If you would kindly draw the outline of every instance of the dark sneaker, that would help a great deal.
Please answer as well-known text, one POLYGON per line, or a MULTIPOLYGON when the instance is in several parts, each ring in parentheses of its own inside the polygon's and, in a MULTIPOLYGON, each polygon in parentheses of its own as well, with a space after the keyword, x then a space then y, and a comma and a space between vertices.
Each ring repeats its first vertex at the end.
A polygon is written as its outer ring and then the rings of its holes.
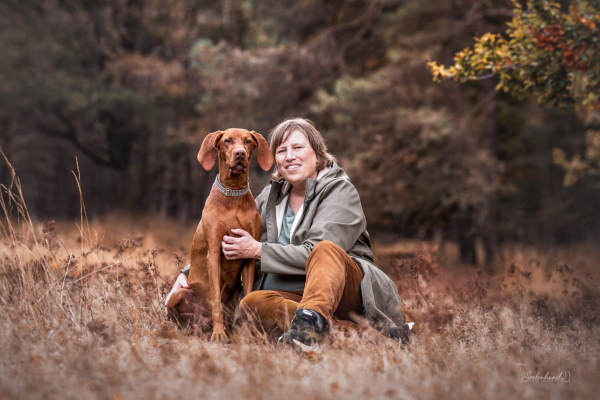
POLYGON ((397 327, 389 328, 389 337, 395 340, 400 341, 404 344, 410 344, 410 338, 412 334, 412 327, 415 323, 407 323, 397 327))
POLYGON ((322 315, 315 311, 306 309, 298 309, 288 331, 278 338, 278 344, 284 344, 305 349, 312 346, 317 343, 324 337, 324 332, 328 331, 328 324, 326 320, 322 315))

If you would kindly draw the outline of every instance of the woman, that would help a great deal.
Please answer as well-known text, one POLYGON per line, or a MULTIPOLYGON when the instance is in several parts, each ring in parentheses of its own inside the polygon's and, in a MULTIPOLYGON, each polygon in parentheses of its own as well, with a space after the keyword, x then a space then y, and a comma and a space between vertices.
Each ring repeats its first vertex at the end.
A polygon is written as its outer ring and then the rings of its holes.
MULTIPOLYGON (((296 118, 281 122, 270 134, 270 146, 275 158, 276 168, 275 177, 256 199, 262 222, 262 233, 260 241, 254 240, 250 234, 240 229, 231 230, 237 237, 225 236, 222 243, 223 253, 228 260, 254 258, 259 260, 254 291, 240 301, 237 318, 248 319, 255 317, 265 331, 279 336, 279 342, 288 344, 299 343, 310 345, 320 340, 332 324, 351 328, 360 315, 382 332, 396 338, 408 339, 410 331, 400 310, 401 301, 393 282, 374 265, 366 222, 358 193, 346 174, 335 162, 335 158, 328 153, 324 140, 313 124, 305 119, 296 118)), ((172 291, 187 286, 186 267, 178 279, 172 291)))

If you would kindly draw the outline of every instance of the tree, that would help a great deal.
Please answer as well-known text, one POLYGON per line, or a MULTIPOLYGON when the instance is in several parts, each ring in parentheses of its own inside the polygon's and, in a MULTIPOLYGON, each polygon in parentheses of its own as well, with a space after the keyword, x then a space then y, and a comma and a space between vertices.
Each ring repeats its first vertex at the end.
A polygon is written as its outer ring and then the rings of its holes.
POLYGON ((585 172, 598 174, 600 165, 600 146, 599 119, 596 112, 600 109, 600 69, 596 67, 600 62, 600 0, 575 1, 564 13, 559 3, 546 0, 528 0, 526 11, 517 1, 513 0, 515 17, 507 25, 505 34, 487 33, 475 39, 475 44, 455 54, 454 65, 445 68, 434 61, 428 63, 435 81, 453 79, 464 83, 470 80, 488 79, 493 76, 499 77, 496 88, 521 98, 532 95, 538 96, 538 101, 545 105, 566 108, 576 108, 588 127, 586 160, 577 155, 569 162, 561 149, 554 149, 555 162, 567 170, 564 181, 566 185, 572 184, 585 172))

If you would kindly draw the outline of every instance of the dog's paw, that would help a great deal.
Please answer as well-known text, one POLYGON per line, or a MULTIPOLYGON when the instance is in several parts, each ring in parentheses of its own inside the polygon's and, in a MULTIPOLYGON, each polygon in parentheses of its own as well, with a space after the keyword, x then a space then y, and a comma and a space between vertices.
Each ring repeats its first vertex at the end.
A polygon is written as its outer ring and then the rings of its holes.
POLYGON ((215 325, 213 329, 213 332, 211 336, 210 341, 216 343, 229 343, 229 339, 222 325, 215 325))

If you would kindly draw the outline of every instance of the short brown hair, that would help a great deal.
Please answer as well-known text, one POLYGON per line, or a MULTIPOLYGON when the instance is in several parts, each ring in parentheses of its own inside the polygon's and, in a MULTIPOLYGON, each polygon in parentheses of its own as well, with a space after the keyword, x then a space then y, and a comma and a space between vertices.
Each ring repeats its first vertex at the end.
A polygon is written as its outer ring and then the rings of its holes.
MULTIPOLYGON (((282 122, 272 129, 269 135, 270 148, 273 155, 275 156, 276 150, 288 137, 291 133, 297 130, 303 133, 307 138, 317 157, 318 162, 317 167, 317 172, 332 165, 336 158, 327 152, 327 147, 324 139, 311 120, 300 118, 291 118, 282 122)), ((274 179, 281 179, 276 163, 273 174, 274 179)))

